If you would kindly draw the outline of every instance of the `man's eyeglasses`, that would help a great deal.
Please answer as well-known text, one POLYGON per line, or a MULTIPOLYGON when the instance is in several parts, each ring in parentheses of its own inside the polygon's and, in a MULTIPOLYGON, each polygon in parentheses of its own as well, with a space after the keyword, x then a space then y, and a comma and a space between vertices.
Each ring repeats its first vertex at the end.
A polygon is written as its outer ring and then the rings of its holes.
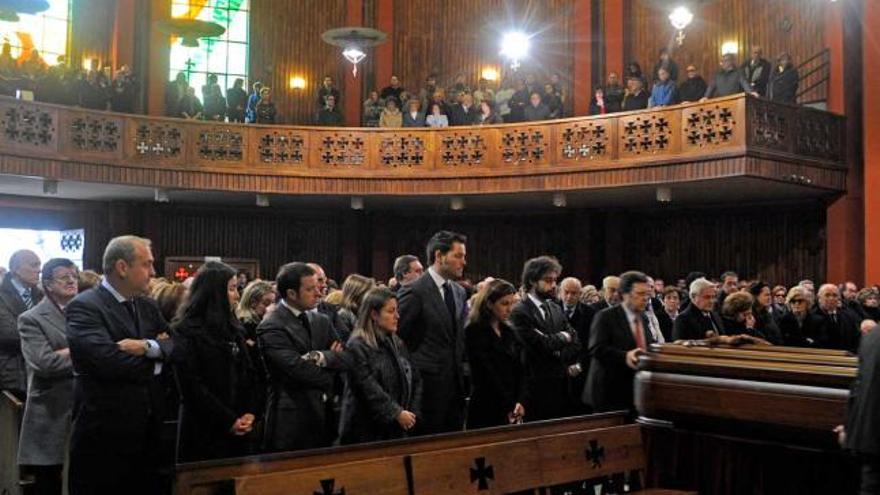
POLYGON ((58 281, 68 283, 76 282, 79 280, 78 279, 77 275, 63 275, 65 276, 55 277, 51 280, 56 281, 58 281))

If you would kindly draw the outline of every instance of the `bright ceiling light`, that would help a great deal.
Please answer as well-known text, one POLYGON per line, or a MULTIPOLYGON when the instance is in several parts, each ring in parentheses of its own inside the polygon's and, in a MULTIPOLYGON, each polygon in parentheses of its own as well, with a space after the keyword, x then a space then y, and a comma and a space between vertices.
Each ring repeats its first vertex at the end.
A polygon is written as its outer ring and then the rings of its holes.
POLYGON ((511 68, 515 70, 520 66, 519 61, 527 56, 530 48, 530 37, 523 33, 518 31, 505 33, 502 38, 500 54, 511 60, 511 68))
POLYGON ((669 16, 669 19, 674 27, 678 30, 683 30, 692 22, 694 15, 685 7, 682 6, 675 8, 669 16))
POLYGON ((727 41, 722 44, 721 49, 721 54, 724 55, 730 54, 735 56, 738 52, 738 43, 734 41, 727 41))

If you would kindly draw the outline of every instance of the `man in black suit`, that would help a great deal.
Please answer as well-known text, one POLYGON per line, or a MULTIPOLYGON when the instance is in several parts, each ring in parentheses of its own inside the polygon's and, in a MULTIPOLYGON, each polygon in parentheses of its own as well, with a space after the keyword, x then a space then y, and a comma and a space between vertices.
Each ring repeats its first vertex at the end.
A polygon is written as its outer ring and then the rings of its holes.
POLYGON ((843 441, 844 446, 858 455, 862 463, 861 484, 861 494, 880 494, 880 431, 877 419, 880 415, 880 331, 875 324, 874 328, 867 333, 862 340, 859 350, 859 367, 857 376, 850 393, 846 426, 843 441))
POLYGON ((833 284, 823 284, 818 290, 816 304, 810 311, 804 324, 804 334, 814 347, 846 350, 857 353, 861 334, 859 328, 860 322, 851 311, 843 309, 838 287, 833 284))
POLYGON ((341 356, 342 344, 332 338, 330 320, 314 310, 321 299, 317 273, 311 266, 299 261, 283 265, 276 278, 277 290, 281 300, 275 311, 266 316, 257 328, 258 341, 268 373, 270 384, 263 443, 268 451, 286 451, 330 446, 335 438, 332 421, 332 404, 329 400, 332 393, 334 374, 345 367, 341 356))
POLYGON ((42 297, 42 293, 37 286, 40 276, 41 261, 35 253, 29 250, 20 250, 13 253, 9 262, 9 271, 0 285, 0 390, 6 390, 25 402, 27 386, 25 361, 22 353, 17 321, 19 316, 39 303, 42 297))
POLYGON ((413 363, 421 374, 423 386, 422 420, 416 425, 416 434, 429 434, 462 430, 463 425, 465 390, 463 368, 465 357, 463 329, 467 310, 465 289, 453 280, 461 279, 466 262, 466 239, 463 235, 447 231, 439 231, 429 240, 426 253, 431 265, 425 273, 413 283, 403 286, 399 293, 399 335, 405 342, 411 353, 413 363))
POLYGON ((173 340, 168 338, 168 326, 155 302, 145 296, 150 279, 155 274, 149 240, 133 236, 113 238, 105 249, 103 260, 104 277, 100 285, 79 295, 66 307, 67 335, 74 372, 74 397, 73 426, 70 449, 69 488, 72 495, 89 494, 159 494, 166 488, 158 470, 163 455, 158 442, 163 416, 163 383, 160 376, 163 365, 175 361, 173 340))
POLYGON ((618 291, 620 281, 618 276, 606 276, 602 282, 602 300, 592 305, 595 314, 596 313, 611 306, 619 304, 620 300, 620 295, 618 291))
POLYGON ((580 302, 580 295, 582 288, 581 282, 577 278, 569 277, 563 280, 559 286, 558 296, 569 324, 576 333, 581 344, 575 369, 571 370, 568 382, 569 395, 574 413, 586 414, 590 412, 581 400, 581 396, 589 369, 590 359, 588 350, 589 332, 595 312, 591 307, 580 302))
POLYGON ((576 364, 579 357, 580 345, 577 332, 573 329, 561 307, 552 300, 556 295, 556 281, 563 268, 555 258, 546 255, 528 260, 524 265, 521 283, 526 296, 511 311, 510 324, 524 345, 526 357, 527 391, 528 398, 525 407, 527 422, 562 417, 573 413, 567 387, 569 376, 576 376, 581 370, 576 364))
POLYGON ((674 320, 672 336, 673 340, 699 340, 724 334, 723 324, 721 318, 713 308, 717 298, 717 291, 715 284, 703 278, 698 278, 692 282, 689 288, 691 304, 674 320))
POLYGON ((480 111, 477 107, 474 106, 473 97, 469 92, 462 95, 461 103, 453 106, 451 110, 451 115, 449 116, 450 126, 463 126, 474 125, 479 115, 480 111))
POLYGON ((631 270, 621 275, 619 289, 623 299, 621 304, 601 311, 594 317, 589 344, 592 362, 582 400, 598 412, 626 409, 634 410, 633 382, 638 363, 638 357, 643 354, 654 340, 648 326, 645 310, 648 303, 649 291, 646 274, 631 270))
POLYGON ((727 271, 721 275, 720 279, 721 281, 721 287, 718 291, 714 309, 716 313, 720 313, 722 309, 723 304, 726 297, 740 290, 738 286, 739 282, 738 275, 732 271, 727 271))
POLYGON ((415 281, 424 273, 424 269, 418 258, 413 255, 407 254, 396 257, 393 267, 393 271, 396 282, 395 290, 399 293, 400 289, 404 286, 408 285, 415 281))

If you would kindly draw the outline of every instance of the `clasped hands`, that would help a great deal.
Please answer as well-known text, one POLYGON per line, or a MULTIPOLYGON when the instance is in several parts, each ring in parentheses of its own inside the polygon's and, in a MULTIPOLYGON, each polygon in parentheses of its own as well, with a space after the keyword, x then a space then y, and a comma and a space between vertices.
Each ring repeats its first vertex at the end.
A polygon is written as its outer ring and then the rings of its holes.
POLYGON ((246 413, 235 421, 230 429, 231 433, 236 436, 242 436, 252 431, 255 417, 252 413, 246 413))

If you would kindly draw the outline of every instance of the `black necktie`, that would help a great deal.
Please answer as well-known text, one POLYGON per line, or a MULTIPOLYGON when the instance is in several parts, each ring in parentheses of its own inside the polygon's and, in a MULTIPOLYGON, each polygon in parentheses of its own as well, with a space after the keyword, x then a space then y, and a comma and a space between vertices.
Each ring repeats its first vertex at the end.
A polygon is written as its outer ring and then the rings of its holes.
POLYGON ((456 326, 456 313, 454 297, 452 289, 449 280, 443 284, 443 295, 444 301, 450 316, 453 327, 454 329, 456 326))
POLYGON ((139 326, 139 320, 138 322, 137 312, 135 304, 133 300, 127 300, 122 302, 123 305, 131 318, 134 327, 139 334, 140 331, 139 326))
POLYGON ((830 314, 832 322, 836 325, 838 322, 837 317, 837 313, 835 312, 830 314))

